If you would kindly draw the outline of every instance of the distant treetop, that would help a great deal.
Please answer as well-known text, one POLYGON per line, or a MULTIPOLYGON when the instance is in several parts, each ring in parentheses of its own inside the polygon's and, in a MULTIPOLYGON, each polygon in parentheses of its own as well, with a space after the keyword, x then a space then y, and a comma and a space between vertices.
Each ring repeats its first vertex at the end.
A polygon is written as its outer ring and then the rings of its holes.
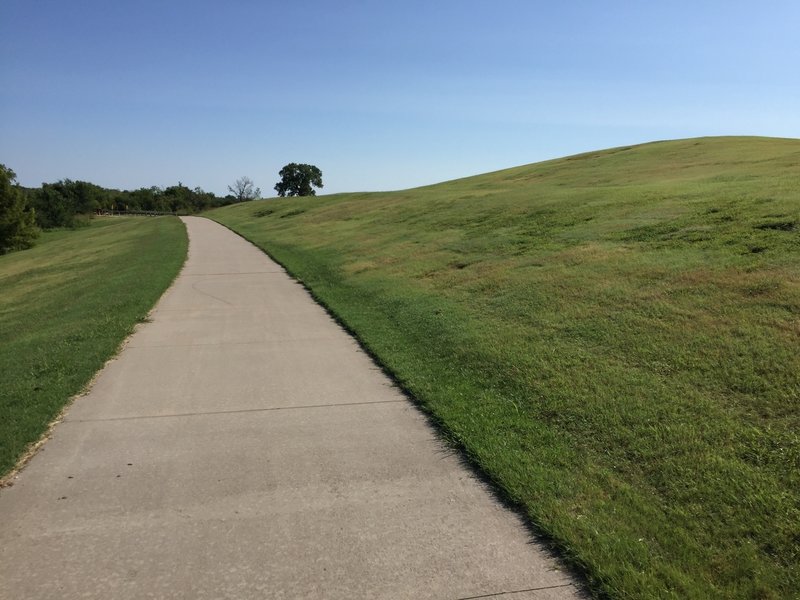
POLYGON ((289 163, 280 170, 279 175, 281 179, 274 187, 280 197, 293 196, 313 196, 317 194, 313 188, 323 188, 322 177, 322 173, 318 167, 307 164, 289 163))
POLYGON ((255 187, 254 183, 248 176, 244 176, 235 181, 234 186, 227 186, 230 192, 238 202, 257 199, 260 197, 261 192, 260 188, 255 187))

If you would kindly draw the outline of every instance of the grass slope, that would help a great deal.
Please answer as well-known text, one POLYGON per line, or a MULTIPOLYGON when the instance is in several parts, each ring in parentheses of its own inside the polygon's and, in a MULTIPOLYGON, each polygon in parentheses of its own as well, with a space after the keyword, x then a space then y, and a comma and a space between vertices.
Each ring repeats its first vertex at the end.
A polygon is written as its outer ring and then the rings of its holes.
POLYGON ((39 438, 70 397, 79 392, 112 355, 137 322, 144 317, 179 271, 187 251, 187 237, 182 222, 173 218, 113 218, 93 220, 87 228, 44 233, 34 249, 0 256, 0 430, 0 475, 9 472, 28 445, 39 438))
POLYGON ((800 140, 755 138, 702 138, 599 151, 407 191, 254 202, 214 211, 211 216, 257 243, 299 277, 362 341, 467 452, 589 578, 594 590, 619 598, 786 598, 800 589, 800 351, 800 140))

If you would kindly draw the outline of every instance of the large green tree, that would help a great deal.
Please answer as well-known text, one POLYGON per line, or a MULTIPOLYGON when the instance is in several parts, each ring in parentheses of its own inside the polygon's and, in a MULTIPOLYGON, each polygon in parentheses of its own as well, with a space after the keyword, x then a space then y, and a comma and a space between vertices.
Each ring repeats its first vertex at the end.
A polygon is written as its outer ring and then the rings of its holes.
POLYGON ((282 179, 274 187, 280 197, 291 196, 314 196, 316 193, 313 187, 322 188, 322 172, 316 166, 307 164, 289 163, 280 170, 279 175, 282 179))
POLYGON ((35 216, 32 208, 28 206, 27 197, 15 182, 16 174, 4 165, 0 164, 0 254, 13 250, 32 247, 34 239, 38 236, 38 230, 35 225, 35 216))
POLYGON ((60 227, 74 227, 80 223, 78 216, 82 215, 85 219, 104 203, 109 191, 97 185, 88 182, 65 179, 51 184, 44 183, 41 189, 36 192, 34 199, 38 225, 45 229, 60 227))

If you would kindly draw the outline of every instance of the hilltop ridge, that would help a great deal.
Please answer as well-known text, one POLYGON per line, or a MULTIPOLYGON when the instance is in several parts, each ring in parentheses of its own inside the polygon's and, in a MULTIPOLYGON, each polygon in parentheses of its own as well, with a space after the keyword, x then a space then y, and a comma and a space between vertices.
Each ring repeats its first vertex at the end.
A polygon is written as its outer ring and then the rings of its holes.
POLYGON ((592 152, 409 190, 255 202, 214 211, 208 214, 264 248, 312 291, 440 425, 444 435, 459 447, 587 577, 595 590, 613 597, 784 598, 800 587, 800 567, 795 524, 800 522, 800 357, 797 351, 800 307, 800 140, 728 136, 669 141, 592 152))
POLYGON ((477 180, 510 181, 555 178, 573 178, 576 170, 605 171, 604 176, 613 178, 606 181, 601 179, 601 183, 629 183, 633 181, 645 182, 665 176, 670 172, 679 179, 706 176, 711 172, 718 174, 735 173, 743 167, 755 169, 755 173, 764 173, 764 168, 757 168, 759 164, 769 169, 777 166, 796 167, 800 159, 800 140, 792 138, 779 138, 752 136, 717 136, 658 141, 586 152, 443 182, 415 189, 423 189, 459 183, 470 184, 477 180), (635 174, 635 180, 621 178, 625 172, 629 176, 635 174))

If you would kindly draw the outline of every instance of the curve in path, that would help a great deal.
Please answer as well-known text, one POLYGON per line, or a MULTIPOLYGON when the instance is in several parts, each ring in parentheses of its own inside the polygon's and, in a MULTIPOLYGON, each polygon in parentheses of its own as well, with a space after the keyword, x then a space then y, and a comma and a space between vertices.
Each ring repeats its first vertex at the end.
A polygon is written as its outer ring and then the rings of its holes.
POLYGON ((517 516, 505 510, 438 440, 422 416, 298 283, 255 247, 214 222, 200 218, 185 218, 191 242, 186 266, 152 313, 152 321, 141 326, 118 356, 101 373, 89 394, 75 401, 51 439, 11 486, 0 493, 0 590, 10 598, 404 598, 459 599, 484 597, 545 599, 578 597, 572 582, 531 539, 517 516))

